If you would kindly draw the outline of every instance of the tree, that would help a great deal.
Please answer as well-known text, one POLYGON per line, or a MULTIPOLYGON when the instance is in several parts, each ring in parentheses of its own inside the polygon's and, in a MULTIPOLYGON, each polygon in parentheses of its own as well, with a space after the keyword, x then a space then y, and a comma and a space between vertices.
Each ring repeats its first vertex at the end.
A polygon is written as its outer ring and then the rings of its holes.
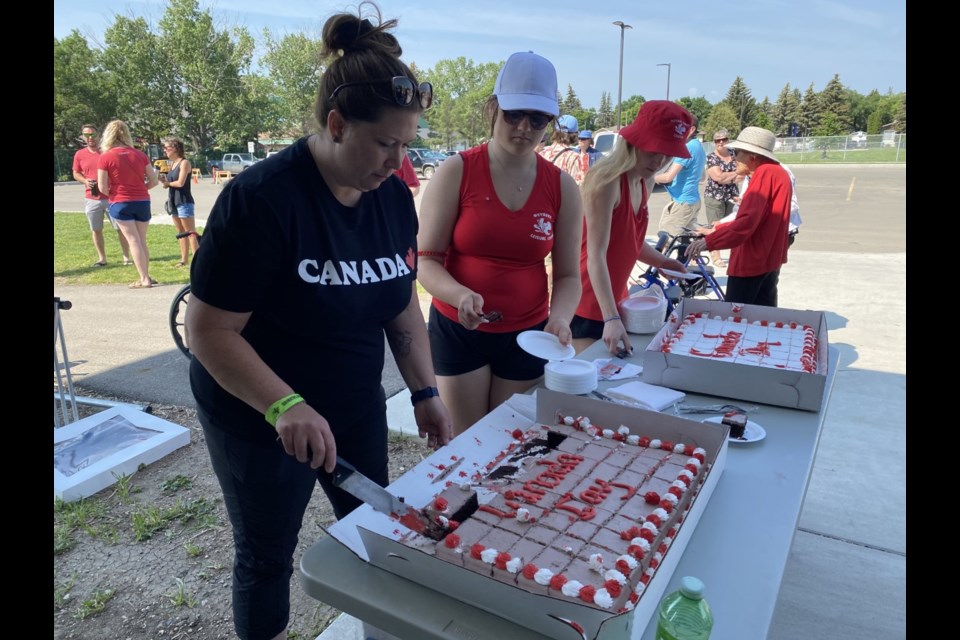
POLYGON ((288 34, 278 41, 273 38, 269 29, 264 29, 263 35, 267 52, 260 60, 267 72, 272 91, 270 106, 275 112, 274 123, 268 128, 279 134, 296 137, 308 134, 313 124, 313 111, 321 75, 324 69, 321 59, 322 40, 312 39, 302 33, 288 34))
POLYGON ((613 126, 615 119, 615 115, 612 108, 610 94, 605 91, 601 93, 600 106, 596 116, 595 125, 597 129, 613 126))
POLYGON ((471 146, 489 135, 489 122, 485 119, 484 107, 488 98, 492 94, 496 77, 504 62, 476 64, 462 56, 452 60, 446 59, 438 61, 434 67, 422 75, 434 85, 434 107, 425 112, 424 116, 430 128, 440 134, 442 145, 449 148, 463 136, 471 146))
POLYGON ((849 131, 848 127, 843 124, 835 113, 827 111, 821 115, 818 125, 812 130, 812 135, 817 137, 836 136, 846 135, 849 131))
POLYGON ((907 119, 906 114, 906 93, 904 92, 900 97, 897 104, 896 115, 896 133, 906 133, 906 123, 907 119))
POLYGON ((790 126, 796 119, 798 104, 794 99, 789 83, 787 83, 781 91, 771 113, 771 130, 778 136, 786 136, 790 135, 790 126))
POLYGON ((640 95, 634 95, 626 99, 621 101, 621 126, 625 126, 633 121, 642 105, 646 101, 644 97, 640 95))
POLYGON ((772 127, 772 116, 773 108, 766 96, 763 101, 758 105, 750 124, 752 125, 770 130, 772 127))
POLYGON ((697 117, 701 129, 703 128, 703 124, 709 115, 713 107, 706 98, 701 96, 696 98, 684 97, 679 98, 676 102, 684 107, 697 117))
POLYGON ((106 76, 100 65, 100 53, 89 48, 86 40, 77 30, 73 30, 64 40, 54 40, 54 147, 75 148, 82 124, 93 123, 102 131, 103 127, 116 114, 116 102, 104 82, 106 76))
POLYGON ((849 104, 845 89, 839 79, 839 74, 835 74, 818 97, 821 121, 828 114, 832 114, 834 118, 830 125, 830 129, 839 129, 837 133, 821 135, 842 135, 852 131, 852 123, 849 112, 849 104))
POLYGON ((739 116, 726 102, 720 102, 712 108, 709 114, 705 120, 701 121, 700 126, 712 139, 712 135, 717 131, 721 129, 727 129, 730 139, 734 138, 740 133, 739 116))
POLYGON ((805 136, 809 136, 813 130, 819 124, 820 116, 820 107, 816 93, 813 88, 813 83, 811 83, 806 91, 800 104, 797 121, 800 127, 800 135, 805 136))
POLYGON ((726 103, 729 106, 738 114, 739 123, 738 130, 742 130, 753 118, 756 107, 756 104, 749 89, 746 85, 741 77, 737 76, 728 91, 726 96, 722 102, 726 103))
POLYGON ((568 84, 566 99, 562 101, 560 105, 561 113, 566 114, 574 114, 579 111, 583 111, 584 109, 571 84, 568 84))

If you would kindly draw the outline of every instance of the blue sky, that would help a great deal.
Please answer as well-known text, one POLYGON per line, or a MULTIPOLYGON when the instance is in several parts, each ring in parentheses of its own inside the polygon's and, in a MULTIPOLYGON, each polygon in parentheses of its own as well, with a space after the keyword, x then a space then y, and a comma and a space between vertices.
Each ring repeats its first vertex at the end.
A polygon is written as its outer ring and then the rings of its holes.
MULTIPOLYGON (((586 107, 598 107, 603 90, 616 102, 621 30, 611 22, 621 20, 633 27, 624 31, 623 99, 638 93, 651 100, 667 97, 667 69, 659 63, 670 63, 669 98, 703 96, 713 104, 722 99, 737 75, 741 76, 758 101, 767 96, 774 102, 786 83, 805 92, 810 83, 819 92, 836 73, 845 86, 864 94, 872 90, 901 92, 906 90, 906 9, 903 0, 766 0, 647 2, 640 0, 553 0, 548 2, 525 0, 378 0, 384 17, 400 19, 396 34, 404 50, 404 59, 428 70, 439 60, 463 56, 477 63, 503 61, 514 51, 533 50, 555 63, 562 96, 570 83, 586 107)), ((200 7, 210 9, 221 28, 245 25, 257 39, 265 26, 277 35, 301 31, 318 38, 326 16, 350 8, 351 4, 295 0, 200 0, 200 7)), ((75 28, 96 44, 116 15, 141 16, 156 25, 167 5, 164 0, 54 0, 54 38, 63 38, 75 28)))

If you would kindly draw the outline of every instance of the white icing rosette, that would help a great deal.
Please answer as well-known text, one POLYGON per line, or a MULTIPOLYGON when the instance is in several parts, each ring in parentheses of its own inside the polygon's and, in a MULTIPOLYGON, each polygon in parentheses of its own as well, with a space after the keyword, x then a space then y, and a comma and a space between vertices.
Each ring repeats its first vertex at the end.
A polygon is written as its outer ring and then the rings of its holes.
POLYGON ((612 580, 618 583, 621 587, 626 585, 627 581, 627 577, 623 573, 616 569, 610 569, 605 572, 603 577, 605 582, 612 580))
POLYGON ((536 571, 534 577, 534 581, 538 584, 544 586, 549 586, 550 582, 554 576, 554 572, 549 569, 545 568, 541 568, 536 571))
POLYGON ((613 605, 613 600, 606 588, 601 588, 595 592, 593 600, 594 604, 604 609, 610 609, 613 605))
POLYGON ((621 561, 625 563, 631 571, 637 567, 638 563, 636 559, 633 556, 626 554, 617 557, 617 563, 621 562, 621 561))
POLYGON ((438 515, 437 518, 438 523, 445 529, 449 527, 449 519, 446 517, 442 515, 438 515))
POLYGON ((603 558, 602 554, 598 553, 594 553, 589 556, 588 564, 590 569, 597 572, 601 572, 603 568, 603 558))
POLYGON ((659 533, 659 529, 651 522, 645 522, 641 525, 641 529, 647 529, 654 533, 655 535, 659 533))
POLYGON ((649 448, 655 449, 659 449, 662 445, 662 441, 659 439, 652 439, 650 443, 649 448))
POLYGON ((705 456, 706 456, 706 450, 700 447, 698 447, 694 449, 693 454, 695 455, 699 454, 705 456))
POLYGON ((630 428, 625 425, 620 425, 617 430, 618 433, 622 436, 628 436, 630 433, 630 428))
POLYGON ((700 461, 696 458, 690 457, 692 458, 688 458, 685 464, 690 464, 694 466, 695 466, 695 468, 699 469, 701 465, 700 461))
POLYGON ((651 547, 650 542, 644 538, 640 537, 636 537, 631 540, 630 544, 640 547, 645 553, 649 551, 651 547))
POLYGON ((628 599, 624 604, 624 608, 626 611, 630 611, 634 609, 635 607, 634 602, 633 604, 632 600, 628 599))
POLYGON ((678 474, 678 478, 680 476, 685 477, 692 481, 695 477, 693 473, 686 469, 684 469, 678 474))
POLYGON ((591 425, 591 420, 587 417, 583 416, 579 416, 578 419, 580 426, 585 429, 591 425))
POLYGON ((679 498, 673 494, 668 492, 663 495, 661 499, 662 500, 666 501, 671 504, 671 506, 675 507, 679 501, 679 498))
POLYGON ((515 557, 506 563, 506 569, 509 573, 516 574, 520 572, 524 564, 521 558, 515 557))
POLYGON ((646 584, 642 583, 644 582, 638 582, 634 589, 634 593, 641 597, 646 588, 646 584))
POLYGON ((628 445, 637 446, 639 445, 640 435, 629 435, 625 438, 628 445))
POLYGON ((671 487, 676 487, 684 491, 686 490, 688 485, 680 480, 676 480, 671 483, 671 487))
POLYGON ((571 416, 567 416, 563 418, 563 423, 568 426, 573 426, 575 421, 575 419, 571 416))
POLYGON ((561 590, 564 595, 571 598, 575 598, 579 596, 579 591, 583 588, 583 584, 578 581, 574 580, 568 580, 563 586, 561 590))
POLYGON ((499 554, 499 550, 488 548, 482 551, 480 555, 483 562, 489 564, 493 564, 499 554))
POLYGON ((668 512, 662 508, 657 507, 651 514, 658 517, 662 521, 666 521, 669 517, 668 512))
POLYGON ((681 443, 676 443, 673 448, 673 453, 678 454, 682 454, 684 450, 685 446, 681 443))
POLYGON ((531 515, 528 509, 521 507, 516 512, 516 522, 526 523, 531 520, 531 515))
POLYGON ((615 432, 611 429, 607 428, 602 430, 602 435, 604 438, 611 439, 613 438, 615 432))

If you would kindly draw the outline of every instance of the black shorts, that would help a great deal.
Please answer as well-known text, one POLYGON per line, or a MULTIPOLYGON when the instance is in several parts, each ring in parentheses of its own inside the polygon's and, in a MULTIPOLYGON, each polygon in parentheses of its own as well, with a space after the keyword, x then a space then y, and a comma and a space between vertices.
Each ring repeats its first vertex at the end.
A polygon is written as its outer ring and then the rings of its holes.
POLYGON ((597 340, 601 339, 603 335, 604 325, 603 321, 591 320, 575 314, 570 324, 572 335, 574 339, 585 338, 591 338, 597 340))
MULTIPOLYGON (((520 331, 501 333, 490 333, 467 329, 457 322, 452 321, 441 314, 431 305, 429 316, 428 330, 435 372, 438 376, 452 376, 464 374, 489 365, 493 374, 501 379, 521 381, 532 380, 542 377, 547 360, 536 357, 521 349, 516 339, 520 331)), ((528 330, 542 330, 547 321, 543 321, 528 330)))

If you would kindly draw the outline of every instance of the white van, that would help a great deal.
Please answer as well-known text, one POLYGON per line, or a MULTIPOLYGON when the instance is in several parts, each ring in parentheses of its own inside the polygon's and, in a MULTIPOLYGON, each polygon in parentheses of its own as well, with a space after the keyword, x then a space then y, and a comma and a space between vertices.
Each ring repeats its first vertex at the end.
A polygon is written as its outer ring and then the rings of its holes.
POLYGON ((593 134, 593 146, 604 156, 608 155, 612 150, 616 144, 616 140, 620 138, 619 133, 612 131, 595 131, 593 134))

